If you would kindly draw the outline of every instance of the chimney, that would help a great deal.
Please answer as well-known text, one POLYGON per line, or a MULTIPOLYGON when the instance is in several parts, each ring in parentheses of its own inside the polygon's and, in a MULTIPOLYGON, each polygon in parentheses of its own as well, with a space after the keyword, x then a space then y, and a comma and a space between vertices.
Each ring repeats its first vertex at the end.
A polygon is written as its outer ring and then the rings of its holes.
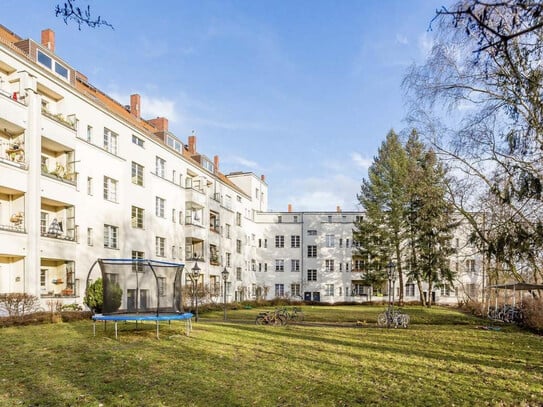
POLYGON ((193 133, 192 135, 188 137, 188 149, 190 154, 196 154, 196 137, 193 131, 193 133))
POLYGON ((341 208, 342 207, 338 206, 336 208, 337 213, 341 213, 342 211, 341 212, 341 208))
POLYGON ((292 204, 289 203, 288 206, 288 212, 292 212, 292 204))
POLYGON ((130 113, 134 116, 139 119, 140 117, 140 112, 141 98, 139 94, 132 94, 130 97, 130 113))
POLYGON ((219 171, 219 157, 220 156, 216 155, 214 157, 214 173, 220 172, 219 171))
MULTIPOLYGON (((168 130, 168 119, 163 117, 158 117, 155 119, 151 119, 147 121, 154 126, 157 130, 159 132, 167 132, 168 130)), ((132 96, 131 98, 131 103, 132 101, 132 96)))
POLYGON ((52 52, 54 53, 55 51, 55 34, 53 30, 49 29, 46 29, 41 31, 41 44, 52 52))

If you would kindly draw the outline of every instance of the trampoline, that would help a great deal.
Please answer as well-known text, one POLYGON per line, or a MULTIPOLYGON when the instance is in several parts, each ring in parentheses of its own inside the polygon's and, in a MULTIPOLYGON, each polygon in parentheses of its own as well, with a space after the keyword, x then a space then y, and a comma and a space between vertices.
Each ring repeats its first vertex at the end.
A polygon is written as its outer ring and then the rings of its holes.
POLYGON ((85 302, 93 312, 93 334, 96 335, 96 321, 103 321, 105 331, 107 322, 113 322, 115 327, 115 338, 118 339, 118 322, 135 322, 137 327, 138 323, 151 322, 156 323, 156 335, 158 340, 160 322, 167 321, 185 321, 185 332, 188 337, 192 328, 192 313, 184 312, 182 298, 182 274, 185 264, 146 259, 97 259, 90 268, 87 278, 85 302), (102 298, 97 300, 101 293, 102 298))
POLYGON ((109 320, 114 323, 115 338, 118 339, 118 322, 135 322, 137 327, 138 322, 153 321, 156 323, 156 336, 159 340, 159 327, 161 321, 168 321, 169 324, 172 321, 181 320, 185 320, 185 333, 188 337, 192 328, 192 321, 193 313, 184 313, 180 314, 162 314, 158 315, 152 314, 153 315, 138 314, 118 314, 110 315, 96 314, 92 316, 93 322, 93 336, 96 336, 96 321, 104 321, 104 330, 106 330, 106 324, 109 320))

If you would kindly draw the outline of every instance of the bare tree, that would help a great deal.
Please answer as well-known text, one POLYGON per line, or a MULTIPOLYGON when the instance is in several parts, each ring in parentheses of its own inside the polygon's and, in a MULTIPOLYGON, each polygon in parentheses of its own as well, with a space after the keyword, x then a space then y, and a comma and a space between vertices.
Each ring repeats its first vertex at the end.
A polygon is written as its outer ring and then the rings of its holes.
POLYGON ((67 25, 69 21, 74 21, 78 26, 79 30, 85 25, 91 28, 96 28, 101 26, 105 26, 114 29, 114 27, 100 16, 94 17, 91 12, 90 5, 80 7, 75 4, 77 0, 66 0, 64 3, 58 3, 55 7, 55 15, 62 18, 67 25))
POLYGON ((408 119, 417 126, 447 163, 458 184, 469 188, 458 198, 457 205, 467 217, 470 212, 490 211, 485 226, 477 228, 474 237, 494 260, 496 265, 502 262, 520 281, 527 277, 522 273, 513 273, 518 267, 529 266, 534 270, 533 279, 541 279, 541 262, 538 254, 543 247, 543 106, 541 99, 543 87, 543 2, 528 0, 509 0, 497 2, 471 0, 458 2, 450 8, 438 10, 432 25, 436 33, 436 40, 425 64, 412 67, 404 79, 404 84, 410 109, 408 119))

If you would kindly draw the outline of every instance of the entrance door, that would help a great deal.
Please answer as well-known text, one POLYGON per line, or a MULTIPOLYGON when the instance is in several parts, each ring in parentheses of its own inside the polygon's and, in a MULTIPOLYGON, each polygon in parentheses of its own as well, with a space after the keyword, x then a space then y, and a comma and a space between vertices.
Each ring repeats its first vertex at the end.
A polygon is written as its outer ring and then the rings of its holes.
POLYGON ((311 292, 304 292, 304 301, 311 301, 311 292))
POLYGON ((150 291, 146 289, 142 289, 141 291, 140 289, 139 308, 141 310, 146 310, 148 307, 148 291, 150 291))
POLYGON ((313 292, 313 301, 318 302, 320 302, 320 292, 313 292))

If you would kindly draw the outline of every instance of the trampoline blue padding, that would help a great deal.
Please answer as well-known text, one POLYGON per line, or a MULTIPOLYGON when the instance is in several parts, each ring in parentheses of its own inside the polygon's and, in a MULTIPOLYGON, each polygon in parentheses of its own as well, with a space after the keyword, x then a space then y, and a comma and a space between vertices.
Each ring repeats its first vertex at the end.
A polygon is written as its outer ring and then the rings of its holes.
POLYGON ((96 314, 92 316, 93 322, 93 334, 96 335, 96 321, 103 321, 104 325, 108 321, 114 322, 115 326, 115 337, 117 340, 118 334, 117 323, 120 321, 128 322, 129 321, 139 322, 150 321, 156 322, 156 331, 157 339, 159 339, 159 321, 166 321, 185 320, 186 326, 186 335, 188 336, 192 327, 192 321, 193 313, 177 313, 153 314, 116 314, 110 315, 96 314))

